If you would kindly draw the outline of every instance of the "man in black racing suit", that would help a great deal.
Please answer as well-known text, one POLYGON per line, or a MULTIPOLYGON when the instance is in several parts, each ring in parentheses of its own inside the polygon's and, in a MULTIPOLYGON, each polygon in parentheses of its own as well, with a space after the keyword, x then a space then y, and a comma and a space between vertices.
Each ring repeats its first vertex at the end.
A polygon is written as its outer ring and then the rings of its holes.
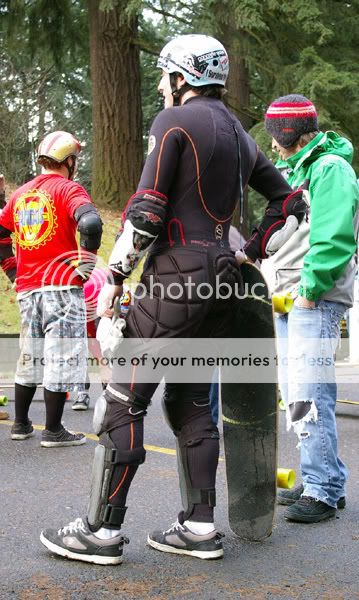
MULTIPOLYGON (((228 241, 229 227, 238 202, 242 203, 244 189, 248 185, 267 198, 268 206, 263 219, 244 249, 248 258, 254 261, 265 256, 269 241, 282 245, 289 234, 287 224, 288 216, 295 216, 298 223, 303 217, 306 208, 299 191, 294 193, 275 167, 266 158, 221 100, 228 71, 228 56, 221 43, 207 35, 186 35, 174 39, 165 46, 158 61, 163 73, 159 88, 164 97, 165 109, 157 116, 150 131, 148 155, 137 190, 128 203, 123 216, 123 230, 109 259, 113 278, 101 291, 100 312, 104 314, 116 296, 121 294, 123 281, 147 251, 149 255, 140 281, 146 292, 129 308, 124 338, 152 338, 225 337, 229 334, 234 295, 226 299, 216 298, 215 292, 202 301, 196 292, 201 284, 227 283, 233 289, 241 284, 240 269, 228 241), (165 290, 172 284, 178 284, 180 291, 175 300, 165 290), (152 282, 163 284, 162 295, 153 291, 152 282)), ((126 510, 126 497, 137 468, 146 459, 143 444, 143 423, 147 408, 163 374, 153 383, 136 382, 136 372, 115 366, 110 384, 95 408, 95 426, 100 437, 94 460, 92 487, 87 519, 78 519, 58 531, 44 530, 40 540, 52 551, 63 556, 100 564, 119 564, 122 560, 124 538, 120 531, 126 510)), ((184 383, 167 383, 164 404, 167 419, 177 438, 180 471, 185 489, 186 505, 173 526, 165 532, 154 532, 148 536, 148 543, 156 549, 208 559, 221 557, 223 553, 221 535, 214 528, 215 482, 219 451, 219 431, 212 421, 209 403, 209 383, 184 383)))

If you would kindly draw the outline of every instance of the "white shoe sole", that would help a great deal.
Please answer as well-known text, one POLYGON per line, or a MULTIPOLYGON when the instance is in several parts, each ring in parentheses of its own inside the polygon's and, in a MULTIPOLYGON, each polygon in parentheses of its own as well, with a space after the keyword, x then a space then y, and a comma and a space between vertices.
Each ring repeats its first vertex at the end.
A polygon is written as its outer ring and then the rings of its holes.
POLYGON ((89 555, 79 554, 71 551, 55 544, 49 541, 41 532, 40 536, 40 540, 43 545, 49 550, 55 554, 69 559, 75 560, 102 565, 117 565, 122 563, 123 559, 122 555, 118 557, 110 557, 95 555, 89 555))
POLYGON ((42 447, 48 447, 46 448, 55 447, 61 447, 78 446, 82 445, 86 443, 86 439, 85 437, 81 439, 76 441, 65 441, 61 442, 41 441, 41 443, 40 443, 42 447))
POLYGON ((80 405, 72 405, 72 410, 80 411, 84 411, 88 410, 89 406, 90 405, 84 405, 78 404, 80 405))
POLYGON ((11 434, 11 439, 14 440, 25 440, 35 435, 35 431, 30 432, 32 433, 24 434, 11 434))
POLYGON ((157 550, 164 552, 178 554, 187 555, 198 558, 203 559, 214 559, 223 557, 224 552, 222 548, 215 551, 206 551, 186 550, 163 544, 161 544, 153 540, 148 536, 147 539, 147 543, 152 547, 157 550))

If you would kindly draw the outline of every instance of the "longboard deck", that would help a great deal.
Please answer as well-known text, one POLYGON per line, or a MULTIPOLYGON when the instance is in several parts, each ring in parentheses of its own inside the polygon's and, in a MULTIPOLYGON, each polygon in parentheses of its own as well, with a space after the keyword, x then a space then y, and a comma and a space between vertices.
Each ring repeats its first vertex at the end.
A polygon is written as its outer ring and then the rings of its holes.
MULTIPOLYGON (((261 541, 272 533, 276 495, 277 445, 277 387, 275 383, 225 383, 225 370, 222 370, 222 386, 221 390, 226 468, 227 477, 229 522, 232 531, 244 540, 261 541)), ((251 285, 265 282, 258 268, 244 263, 240 268, 249 293, 244 299, 238 300, 238 309, 235 316, 232 337, 245 338, 270 338, 275 343, 272 303, 266 286, 261 291, 265 290, 264 298, 259 299, 250 295, 251 285)))

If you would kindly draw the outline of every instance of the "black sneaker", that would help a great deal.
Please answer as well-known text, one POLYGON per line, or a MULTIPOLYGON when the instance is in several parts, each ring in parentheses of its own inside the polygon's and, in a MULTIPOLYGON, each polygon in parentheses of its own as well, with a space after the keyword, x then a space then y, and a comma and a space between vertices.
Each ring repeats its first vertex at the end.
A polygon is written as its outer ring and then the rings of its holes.
MULTIPOLYGON (((304 487, 302 483, 300 485, 294 488, 290 489, 282 489, 277 492, 277 503, 281 505, 286 505, 288 506, 293 504, 299 500, 304 491, 304 487)), ((344 509, 346 505, 346 499, 344 495, 337 501, 337 509, 344 509)))
POLYGON ((203 559, 214 559, 223 557, 223 547, 221 539, 224 535, 214 531, 206 535, 200 535, 192 533, 185 525, 176 521, 168 530, 163 532, 159 531, 155 531, 148 535, 147 541, 150 546, 156 549, 164 552, 188 555, 203 559))
POLYGON ((336 513, 336 509, 321 501, 309 496, 302 496, 295 503, 288 507, 284 513, 284 517, 289 520, 293 521, 309 523, 314 523, 334 517, 336 513))
POLYGON ((42 431, 42 435, 41 446, 46 447, 76 446, 80 445, 85 444, 86 438, 84 434, 80 433, 75 433, 67 430, 62 426, 58 432, 53 432, 46 429, 42 431))
POLYGON ((90 399, 89 395, 85 392, 79 392, 75 401, 73 402, 72 407, 73 410, 83 411, 88 410, 89 406, 90 399))
POLYGON ((74 521, 58 530, 48 529, 42 531, 40 537, 40 541, 53 553, 66 558, 102 565, 116 565, 122 563, 123 546, 130 541, 122 535, 119 535, 110 539, 103 540, 97 537, 90 530, 86 522, 82 518, 78 518, 74 521))
POLYGON ((20 423, 14 422, 14 423, 11 428, 11 439, 14 440, 24 440, 31 437, 35 435, 35 431, 30 420, 27 424, 20 423))

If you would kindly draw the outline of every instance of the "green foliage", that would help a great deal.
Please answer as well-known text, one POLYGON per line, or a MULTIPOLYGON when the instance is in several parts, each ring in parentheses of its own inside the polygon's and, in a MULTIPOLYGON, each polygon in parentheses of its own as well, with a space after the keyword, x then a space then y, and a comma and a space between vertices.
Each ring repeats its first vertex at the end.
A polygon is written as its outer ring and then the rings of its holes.
MULTIPOLYGON (((0 101, 0 159, 1 169, 9 180, 19 184, 33 175, 36 169, 35 160, 37 146, 40 139, 51 130, 60 129, 68 130, 84 141, 91 141, 91 88, 89 79, 87 17, 82 0, 55 2, 44 0, 3 0, 0 5, 2 17, 0 35, 1 48, 0 55, 0 79, 2 90, 0 101)), ((80 172, 86 185, 90 183, 90 144, 87 144, 80 167, 80 172)))
MULTIPOLYGON (((121 5, 123 18, 138 15, 138 36, 132 41, 141 48, 141 79, 144 139, 154 117, 163 106, 157 92, 159 73, 156 67, 156 57, 163 44, 170 38, 181 33, 198 32, 217 35, 234 54, 243 58, 249 71, 250 104, 246 109, 254 125, 251 132, 265 151, 270 151, 270 141, 264 131, 263 118, 266 107, 275 97, 296 91, 308 96, 316 103, 322 129, 332 128, 349 137, 356 147, 359 142, 359 78, 357 63, 357 49, 359 45, 359 0, 210 0, 101 0, 101 8, 107 11, 121 5)), ((68 129, 87 142, 82 166, 81 179, 90 185, 91 126, 91 86, 89 68, 87 14, 87 2, 79 0, 0 0, 1 27, 0 34, 1 47, 0 56, 2 94, 0 100, 0 167, 9 173, 10 178, 19 182, 34 168, 34 149, 41 134, 55 128, 68 129)), ((355 164, 359 166, 359 157, 355 155, 355 164)))

